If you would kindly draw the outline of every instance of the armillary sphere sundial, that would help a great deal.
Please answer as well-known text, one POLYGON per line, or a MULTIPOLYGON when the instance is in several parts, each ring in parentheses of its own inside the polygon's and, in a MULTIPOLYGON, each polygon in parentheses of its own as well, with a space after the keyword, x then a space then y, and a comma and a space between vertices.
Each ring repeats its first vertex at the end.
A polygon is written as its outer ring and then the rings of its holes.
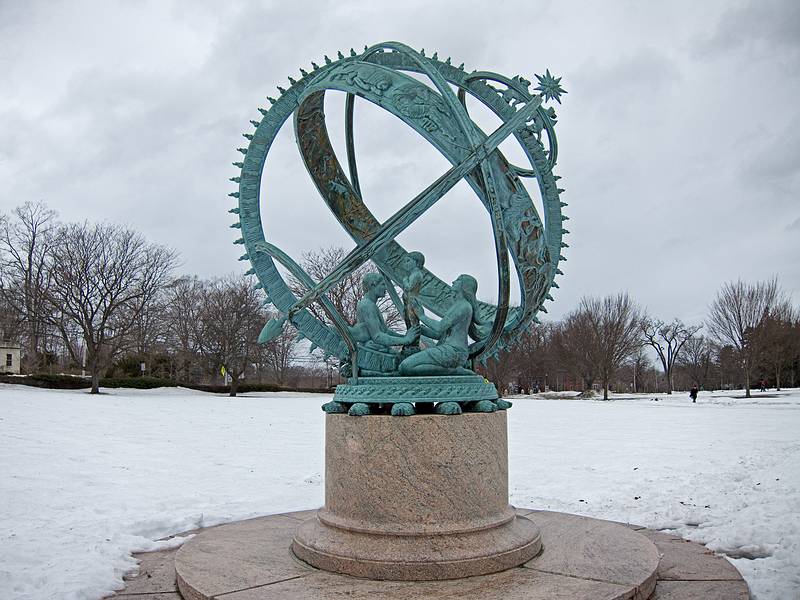
MULTIPOLYGON (((348 378, 325 408, 325 505, 319 509, 253 519, 209 529, 187 541, 175 556, 176 583, 184 599, 209 600, 223 596, 257 599, 286 598, 500 598, 624 600, 649 598, 655 589, 660 556, 653 541, 622 524, 554 512, 518 509, 509 504, 507 404, 472 368, 475 362, 510 344, 542 308, 558 270, 564 218, 553 169, 557 156, 554 111, 541 105, 565 93, 547 70, 532 92, 526 79, 481 71, 470 72, 395 42, 386 42, 312 68, 261 111, 240 169, 237 212, 247 259, 280 316, 266 324, 259 339, 269 342, 289 321, 315 345, 339 359, 348 378), (266 240, 259 211, 261 172, 275 134, 291 115, 302 158, 324 201, 357 245, 324 279, 315 282, 288 255, 266 240), (414 129, 445 156, 453 167, 382 224, 370 211, 360 189, 354 146, 353 116, 356 96, 380 106, 414 129), (400 246, 394 239, 464 177, 490 214, 499 274, 498 306, 477 302, 475 278, 463 273, 449 286, 426 269, 423 254, 400 246), (347 322, 325 295, 331 285, 369 259, 378 269, 365 275, 355 323, 347 322), (334 152, 325 127, 324 98, 328 89, 346 93, 346 173, 334 152), (485 105, 503 121, 497 131, 483 132, 466 111, 467 94, 485 105), (404 333, 388 329, 376 304, 397 286, 403 291, 392 299, 407 324, 404 333), (512 135, 531 164, 512 165, 497 148, 512 135), (523 299, 519 307, 509 308, 509 254, 518 275, 523 299), (536 178, 545 211, 539 216, 521 180, 536 178), (278 272, 279 264, 307 286, 304 297, 296 297, 278 272), (316 320, 307 308, 319 302, 328 319, 316 320)), ((686 597, 708 597, 707 581, 686 597)), ((535 440, 537 423, 525 424, 535 440)))
POLYGON ((271 103, 249 134, 243 161, 234 163, 242 172, 231 180, 238 183, 236 215, 242 235, 236 243, 243 244, 254 275, 281 316, 267 323, 259 338, 262 343, 275 338, 290 321, 311 344, 340 359, 349 384, 341 387, 325 411, 365 414, 394 403, 392 414, 414 414, 413 402, 438 402, 437 412, 452 414, 467 410, 488 411, 508 406, 496 401, 494 388, 471 370, 476 360, 484 360, 510 344, 537 316, 555 283, 564 235, 562 206, 553 169, 557 158, 554 109, 542 106, 565 92, 549 71, 537 76, 538 84, 533 92, 527 79, 483 71, 469 71, 396 42, 386 42, 330 60, 302 72, 271 103), (261 179, 266 157, 279 130, 291 116, 302 159, 324 202, 357 245, 324 279, 315 282, 290 256, 268 241, 260 219, 261 179), (376 218, 362 195, 354 146, 354 106, 356 96, 373 103, 409 125, 446 157, 453 166, 383 223, 376 218), (462 179, 466 180, 487 210, 492 224, 498 273, 497 306, 475 300, 476 280, 464 274, 450 286, 424 267, 424 256, 401 246, 394 239, 462 179), (326 297, 326 291, 369 259, 377 266, 380 274, 364 280, 365 299, 359 306, 359 323, 349 324, 326 297), (334 152, 326 127, 324 101, 328 90, 346 93, 345 123, 347 156, 341 162, 334 152), (405 319, 408 330, 404 335, 387 329, 382 319, 370 306, 388 290, 405 319), (468 115, 466 95, 480 101, 503 121, 497 131, 483 132, 468 115), (497 146, 513 135, 530 163, 518 166, 507 161, 497 146), (510 255, 516 270, 522 300, 518 307, 509 307, 510 255), (298 299, 280 273, 277 262, 307 286, 306 294, 298 299), (521 179, 535 178, 543 203, 543 215, 539 215, 521 179), (330 323, 316 319, 307 308, 316 301, 323 309, 330 323), (401 300, 393 291, 396 284, 405 291, 401 300), (409 75, 422 74, 427 83, 409 75))

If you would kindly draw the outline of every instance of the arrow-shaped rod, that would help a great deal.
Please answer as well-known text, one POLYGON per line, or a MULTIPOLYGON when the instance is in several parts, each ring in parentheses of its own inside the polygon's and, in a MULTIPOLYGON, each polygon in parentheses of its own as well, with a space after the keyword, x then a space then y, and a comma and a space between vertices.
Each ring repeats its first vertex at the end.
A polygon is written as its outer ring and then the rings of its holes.
POLYGON ((468 155, 464 160, 450 169, 383 223, 377 232, 371 239, 355 248, 324 278, 320 281, 289 309, 285 317, 271 320, 266 324, 258 338, 259 343, 267 343, 280 334, 286 321, 291 319, 296 313, 308 307, 329 289, 349 273, 363 264, 385 244, 395 238, 430 208, 494 150, 510 135, 518 128, 523 126, 540 106, 543 100, 541 96, 534 96, 532 100, 519 110, 507 121, 491 134, 468 155))

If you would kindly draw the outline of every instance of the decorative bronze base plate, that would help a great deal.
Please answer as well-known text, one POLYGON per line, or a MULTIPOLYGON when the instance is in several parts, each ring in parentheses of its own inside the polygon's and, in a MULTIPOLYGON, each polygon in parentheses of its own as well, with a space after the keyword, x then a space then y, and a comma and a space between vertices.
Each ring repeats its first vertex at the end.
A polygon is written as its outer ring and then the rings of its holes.
POLYGON ((498 396, 495 386, 479 375, 455 375, 451 376, 405 377, 360 377, 357 385, 349 384, 341 384, 337 386, 333 400, 344 404, 363 403, 406 403, 429 402, 475 402, 483 400, 496 400, 498 396))

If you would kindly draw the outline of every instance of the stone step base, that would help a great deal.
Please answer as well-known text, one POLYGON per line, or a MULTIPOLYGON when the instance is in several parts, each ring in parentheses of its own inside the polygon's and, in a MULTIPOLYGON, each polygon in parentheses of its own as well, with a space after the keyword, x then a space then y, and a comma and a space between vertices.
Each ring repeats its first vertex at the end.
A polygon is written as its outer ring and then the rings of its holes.
MULTIPOLYGON (((598 573, 607 580, 590 581, 572 574, 587 571, 581 553, 575 554, 576 560, 559 563, 533 562, 505 572, 459 580, 419 582, 370 581, 316 570, 297 560, 288 548, 297 527, 317 511, 303 511, 234 523, 193 532, 209 552, 206 562, 194 551, 192 560, 176 561, 177 549, 134 555, 140 562, 139 573, 126 578, 127 587, 115 596, 115 600, 181 600, 176 579, 176 568, 179 564, 191 581, 207 593, 226 594, 219 599, 245 600, 346 598, 350 600, 399 600, 446 599, 451 600, 544 598, 560 600, 591 600, 620 597, 621 588, 628 590, 629 597, 640 598, 647 589, 637 592, 629 585, 621 584, 613 572, 598 573), (204 578, 197 571, 204 565, 209 571, 204 578), (261 552, 242 552, 253 546, 261 552), (230 556, 219 556, 219 552, 229 552, 230 556), (189 576, 188 569, 194 569, 194 576, 189 576)), ((671 535, 636 526, 612 524, 635 531, 655 544, 661 556, 657 571, 657 584, 649 600, 746 600, 750 598, 748 588, 738 571, 723 557, 716 555, 703 546, 671 535)), ((519 509, 519 515, 529 515, 541 527, 546 547, 556 530, 552 523, 571 522, 572 531, 608 522, 571 515, 519 509)), ((184 581, 185 599, 203 597, 192 596, 184 581)), ((551 560, 544 552, 540 559, 551 560)))
POLYGON ((328 598, 460 598, 551 600, 555 598, 605 600, 645 600, 651 596, 656 584, 659 554, 653 543, 644 536, 621 524, 559 513, 532 513, 528 515, 541 530, 543 549, 539 555, 521 566, 493 574, 446 581, 382 581, 362 579, 315 569, 296 558, 289 549, 294 531, 300 523, 290 513, 241 522, 205 530, 182 546, 175 559, 178 587, 185 600, 209 600, 224 594, 225 600, 263 600, 280 598, 324 600, 328 598))

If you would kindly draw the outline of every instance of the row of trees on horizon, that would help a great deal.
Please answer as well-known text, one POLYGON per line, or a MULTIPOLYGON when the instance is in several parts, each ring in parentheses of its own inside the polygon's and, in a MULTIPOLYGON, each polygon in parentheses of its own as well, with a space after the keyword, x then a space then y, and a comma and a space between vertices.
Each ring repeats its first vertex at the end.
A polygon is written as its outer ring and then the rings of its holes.
POLYGON ((758 383, 779 389, 783 385, 796 386, 800 364, 800 313, 781 290, 776 278, 764 282, 747 283, 739 281, 724 284, 711 304, 705 323, 688 325, 678 318, 666 320, 651 316, 625 292, 600 298, 586 297, 563 320, 540 324, 527 332, 516 347, 487 362, 483 372, 492 380, 505 382, 508 390, 602 390, 605 399, 611 390, 618 392, 663 392, 669 394, 676 389, 744 389, 747 397, 751 397, 751 387, 758 383))
POLYGON ((59 223, 56 213, 41 203, 26 203, 0 219, 0 338, 21 343, 23 373, 89 373, 93 393, 98 393, 101 376, 133 377, 145 375, 189 383, 229 382, 233 393, 244 376, 284 384, 291 369, 295 344, 289 333, 267 345, 254 344, 261 328, 270 316, 261 295, 247 278, 231 276, 205 280, 192 276, 175 276, 179 256, 171 249, 150 243, 135 230, 108 223, 59 223))
MULTIPOLYGON (((309 357, 290 328, 277 340, 263 346, 256 343, 259 331, 271 315, 262 294, 248 277, 234 275, 206 280, 190 275, 176 275, 178 256, 172 249, 150 243, 135 230, 112 224, 64 223, 45 204, 29 202, 0 217, 0 338, 21 344, 25 373, 89 373, 93 392, 98 392, 101 376, 152 376, 190 384, 228 382, 233 396, 242 380, 291 387, 329 387, 338 381, 335 361, 318 351, 309 357)), ((486 362, 480 370, 503 390, 590 390, 639 391, 672 393, 672 389, 744 387, 749 397, 751 384, 767 379, 772 386, 795 385, 800 361, 800 314, 774 279, 764 282, 733 282, 724 284, 710 305, 706 323, 687 325, 677 318, 662 319, 649 315, 626 293, 584 298, 564 319, 537 325, 520 337, 517 346, 486 362)), ((353 324, 366 265, 330 290, 328 296, 349 322, 353 324)), ((304 253, 302 266, 315 280, 324 277, 346 254, 342 248, 325 248, 304 253)), ((402 321, 388 300, 382 308, 390 327, 402 321)), ((303 284, 290 279, 290 285, 300 293, 303 284)))

